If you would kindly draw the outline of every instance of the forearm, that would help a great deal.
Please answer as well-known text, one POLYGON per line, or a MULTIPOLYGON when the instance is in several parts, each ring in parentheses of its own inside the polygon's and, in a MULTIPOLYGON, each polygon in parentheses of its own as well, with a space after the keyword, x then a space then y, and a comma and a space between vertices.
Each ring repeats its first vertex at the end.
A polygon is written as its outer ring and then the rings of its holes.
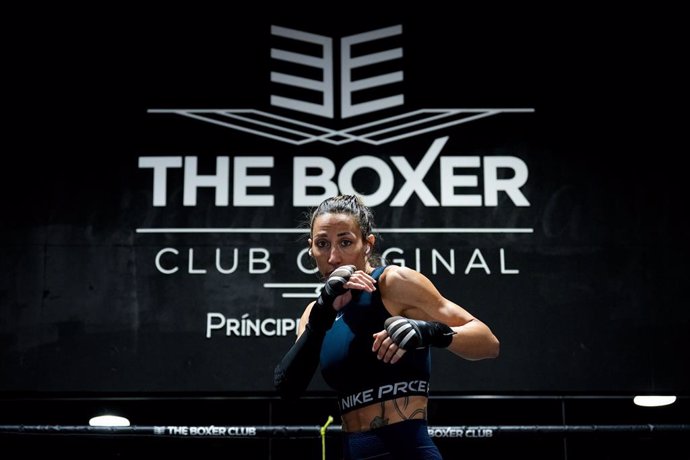
POLYGON ((498 340, 486 324, 476 319, 474 319, 461 326, 451 327, 456 332, 451 343, 447 348, 453 353, 467 360, 478 360, 497 357, 499 354, 500 344, 498 340))
POLYGON ((346 266, 337 268, 330 276, 316 301, 312 304, 307 323, 303 331, 297 340, 274 369, 274 385, 281 396, 285 398, 295 398, 300 396, 307 388, 319 364, 321 347, 325 335, 335 319, 336 311, 333 307, 333 303, 336 297, 343 294, 345 290, 343 286, 347 281, 354 271, 354 267, 346 266))
POLYGON ((280 396, 284 398, 297 398, 306 390, 318 366, 321 347, 325 334, 314 332, 308 324, 304 331, 274 369, 274 384, 280 396))

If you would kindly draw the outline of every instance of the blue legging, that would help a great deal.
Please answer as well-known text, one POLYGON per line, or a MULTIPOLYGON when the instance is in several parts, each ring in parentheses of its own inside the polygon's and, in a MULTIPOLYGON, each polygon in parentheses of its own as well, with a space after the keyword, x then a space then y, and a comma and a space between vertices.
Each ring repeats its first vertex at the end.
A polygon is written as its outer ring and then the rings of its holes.
POLYGON ((364 432, 343 433, 343 460, 397 460, 401 459, 410 460, 442 460, 440 452, 428 433, 428 425, 426 420, 407 420, 364 432))

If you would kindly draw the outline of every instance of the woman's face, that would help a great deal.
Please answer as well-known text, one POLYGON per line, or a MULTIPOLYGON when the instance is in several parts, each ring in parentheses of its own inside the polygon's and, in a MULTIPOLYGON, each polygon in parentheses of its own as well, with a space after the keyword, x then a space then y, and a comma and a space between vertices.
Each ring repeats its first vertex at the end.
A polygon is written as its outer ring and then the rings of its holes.
MULTIPOLYGON (((328 277, 335 268, 344 265, 353 265, 359 270, 367 270, 367 261, 371 245, 373 245, 373 241, 364 242, 361 235, 361 231, 354 217, 348 214, 337 214, 328 213, 317 216, 313 223, 312 236, 309 240, 310 249, 315 260, 319 271, 324 277, 328 277)), ((373 234, 369 238, 373 240, 373 234)))

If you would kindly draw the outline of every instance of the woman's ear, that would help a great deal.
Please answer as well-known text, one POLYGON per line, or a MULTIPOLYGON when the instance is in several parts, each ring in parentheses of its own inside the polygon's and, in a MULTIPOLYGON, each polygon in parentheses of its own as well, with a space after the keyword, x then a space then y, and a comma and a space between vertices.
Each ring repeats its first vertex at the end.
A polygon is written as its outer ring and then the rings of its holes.
POLYGON ((375 244, 376 238, 373 234, 370 234, 366 239, 365 245, 366 243, 367 247, 365 250, 365 254, 370 254, 375 244))

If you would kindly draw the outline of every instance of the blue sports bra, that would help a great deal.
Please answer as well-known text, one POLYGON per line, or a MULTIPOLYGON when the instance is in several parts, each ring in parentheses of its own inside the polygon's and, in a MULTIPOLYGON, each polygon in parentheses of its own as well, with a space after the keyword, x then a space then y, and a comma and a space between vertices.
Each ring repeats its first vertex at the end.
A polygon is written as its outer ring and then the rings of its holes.
MULTIPOLYGON (((337 392, 340 411, 344 413, 371 404, 403 396, 418 395, 428 396, 430 371, 430 348, 410 350, 395 364, 385 363, 377 358, 376 353, 372 352, 373 334, 384 329, 384 321, 391 316, 382 303, 380 289, 371 293, 357 290, 353 291, 353 300, 339 311, 332 326, 325 335, 320 354, 321 373, 326 383, 337 392)), ((371 274, 376 281, 387 267, 377 267, 371 274)))

